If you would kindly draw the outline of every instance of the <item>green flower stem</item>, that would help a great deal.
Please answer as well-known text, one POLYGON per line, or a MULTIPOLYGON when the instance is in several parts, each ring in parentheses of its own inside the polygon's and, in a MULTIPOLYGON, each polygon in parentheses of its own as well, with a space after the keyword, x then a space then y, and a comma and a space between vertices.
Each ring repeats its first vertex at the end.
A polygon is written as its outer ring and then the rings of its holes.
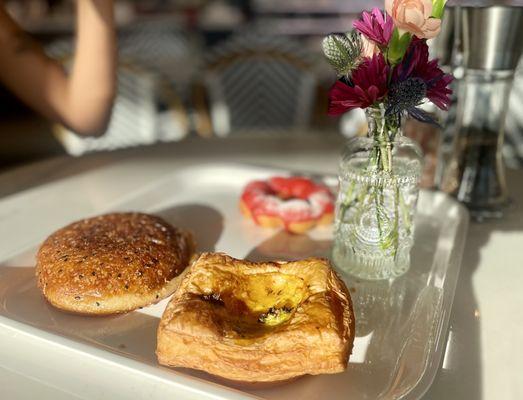
MULTIPOLYGON (((356 182, 352 183, 347 190, 341 212, 342 222, 347 210, 351 207, 358 207, 353 217, 360 218, 367 206, 365 199, 371 200, 376 208, 376 219, 379 235, 379 246, 384 251, 391 249, 391 253, 395 256, 399 246, 399 233, 400 203, 404 205, 404 201, 400 200, 401 195, 399 185, 396 179, 392 179, 394 198, 394 221, 392 221, 392 230, 388 233, 384 231, 385 222, 382 218, 387 218, 385 192, 382 182, 377 182, 376 187, 372 188, 366 186, 358 193, 353 193, 356 189, 356 182)), ((369 122, 369 135, 373 138, 374 144, 370 153, 366 173, 370 176, 375 175, 383 177, 393 177, 393 141, 399 128, 397 121, 391 120, 385 116, 384 105, 368 110, 369 122)))
POLYGON ((394 174, 394 164, 393 160, 394 140, 399 131, 399 121, 387 118, 382 105, 379 109, 375 108, 368 110, 369 124, 369 134, 374 143, 370 150, 368 162, 363 174, 369 177, 377 176, 378 180, 374 185, 366 184, 358 189, 359 181, 353 180, 346 189, 340 209, 340 221, 344 221, 348 210, 353 209, 354 213, 350 218, 358 221, 369 207, 375 206, 376 210, 376 221, 379 237, 378 245, 380 249, 393 257, 397 255, 400 243, 400 237, 399 232, 400 222, 410 231, 412 223, 398 179, 394 174), (386 200, 386 190, 390 190, 392 194, 391 200, 386 200), (391 229, 384 230, 387 223, 391 223, 391 229), (392 211, 390 216, 386 211, 388 205, 392 211), (394 203, 387 205, 387 201, 391 201, 394 203), (388 222, 388 218, 393 219, 388 222))
POLYGON ((383 191, 381 187, 376 190, 374 198, 375 198, 376 210, 377 213, 376 218, 378 229, 380 240, 380 247, 384 250, 386 250, 387 246, 386 241, 385 242, 386 237, 384 235, 382 225, 384 225, 381 221, 381 214, 379 210, 381 209, 383 202, 383 191))
POLYGON ((395 185, 394 184, 395 194, 395 200, 394 205, 395 205, 394 209, 395 217, 394 219, 395 223, 393 231, 394 232, 396 233, 394 239, 395 239, 393 244, 394 248, 394 257, 396 257, 398 251, 399 245, 399 208, 400 198, 402 197, 399 189, 399 185, 397 184, 396 179, 394 179, 395 185))
POLYGON ((401 210, 401 214, 403 219, 403 221, 409 233, 412 226, 412 224, 410 216, 409 211, 406 206, 405 201, 401 193, 399 195, 399 205, 401 210))

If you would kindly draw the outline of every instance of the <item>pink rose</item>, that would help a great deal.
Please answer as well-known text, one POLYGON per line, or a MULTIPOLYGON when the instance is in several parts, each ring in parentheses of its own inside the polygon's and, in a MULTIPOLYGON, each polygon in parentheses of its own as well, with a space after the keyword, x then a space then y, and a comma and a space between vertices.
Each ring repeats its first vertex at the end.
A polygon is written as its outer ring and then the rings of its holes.
POLYGON ((441 27, 441 20, 436 18, 431 18, 433 7, 432 0, 385 0, 385 7, 387 12, 392 18, 396 26, 399 30, 408 32, 422 39, 430 39, 435 37, 439 34, 441 27))
POLYGON ((371 58, 380 51, 378 46, 375 42, 368 39, 365 36, 361 35, 362 49, 362 56, 365 57, 371 58))

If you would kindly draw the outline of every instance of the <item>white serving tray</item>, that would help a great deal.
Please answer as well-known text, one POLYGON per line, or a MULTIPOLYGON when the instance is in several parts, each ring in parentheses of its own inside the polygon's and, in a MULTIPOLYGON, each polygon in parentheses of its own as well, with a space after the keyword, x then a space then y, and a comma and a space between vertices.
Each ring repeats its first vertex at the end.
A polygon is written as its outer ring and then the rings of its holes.
MULTIPOLYGON (((347 371, 341 374, 303 377, 291 383, 268 389, 243 388, 235 389, 220 385, 213 377, 201 372, 160 367, 155 358, 156 328, 168 300, 142 310, 115 317, 83 317, 66 314, 56 310, 46 303, 35 286, 34 257, 39 242, 51 231, 41 232, 42 228, 50 225, 50 215, 60 215, 60 225, 96 213, 119 210, 131 210, 156 213, 175 225, 192 230, 196 234, 200 251, 223 251, 233 256, 252 260, 301 258, 313 255, 328 257, 332 235, 330 228, 316 229, 306 236, 296 236, 257 227, 242 217, 238 209, 238 199, 247 181, 292 172, 237 164, 203 164, 183 167, 131 192, 120 193, 114 188, 110 196, 90 194, 91 208, 87 207, 85 192, 67 193, 68 203, 62 205, 63 213, 50 201, 63 186, 54 184, 0 203, 2 227, 17 232, 28 232, 28 238, 39 237, 31 243, 24 242, 15 234, 12 241, 22 247, 15 255, 8 245, 0 255, 0 366, 58 388, 74 397, 89 399, 151 399, 172 397, 178 399, 315 399, 419 399, 430 386, 439 367, 445 345, 447 328, 458 275, 468 220, 467 212, 457 203, 441 193, 422 191, 416 219, 416 235, 410 272, 392 282, 365 282, 343 275, 352 295, 356 317, 356 341, 347 371), (15 204, 26 204, 32 198, 42 200, 31 211, 20 206, 13 214, 6 211, 15 204), (26 219, 15 213, 28 213, 26 219)), ((332 185, 336 181, 331 177, 317 177, 332 185)))

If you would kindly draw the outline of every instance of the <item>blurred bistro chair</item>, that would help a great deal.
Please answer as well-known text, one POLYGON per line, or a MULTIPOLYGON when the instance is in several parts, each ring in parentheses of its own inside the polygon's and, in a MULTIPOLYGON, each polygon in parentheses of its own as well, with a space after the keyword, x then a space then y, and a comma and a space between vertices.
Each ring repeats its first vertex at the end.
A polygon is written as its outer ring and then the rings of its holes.
MULTIPOLYGON (((119 44, 118 89, 109 126, 104 136, 97 138, 81 138, 62 126, 56 125, 55 130, 56 136, 69 154, 78 155, 95 151, 106 151, 143 145, 164 141, 177 141, 187 136, 190 130, 190 124, 183 92, 187 92, 187 88, 179 87, 177 83, 187 81, 172 71, 179 71, 175 64, 182 62, 181 57, 188 54, 189 42, 168 23, 158 23, 148 22, 134 25, 120 33, 119 44)), ((49 54, 63 61, 66 68, 71 57, 73 46, 72 40, 67 39, 53 42, 45 49, 49 54)))
POLYGON ((162 19, 155 18, 134 23, 127 28, 122 29, 119 36, 119 56, 121 60, 131 61, 159 74, 169 80, 184 97, 188 92, 195 69, 198 67, 201 57, 200 51, 203 41, 196 32, 187 33, 180 30, 177 23, 170 18, 162 19))
POLYGON ((205 137, 214 135, 222 137, 238 133, 285 132, 300 133, 309 128, 316 95, 317 83, 315 75, 312 71, 312 61, 299 45, 288 39, 282 37, 266 36, 250 32, 246 34, 237 34, 216 47, 207 58, 203 72, 195 85, 193 103, 195 110, 195 128, 198 134, 205 137))

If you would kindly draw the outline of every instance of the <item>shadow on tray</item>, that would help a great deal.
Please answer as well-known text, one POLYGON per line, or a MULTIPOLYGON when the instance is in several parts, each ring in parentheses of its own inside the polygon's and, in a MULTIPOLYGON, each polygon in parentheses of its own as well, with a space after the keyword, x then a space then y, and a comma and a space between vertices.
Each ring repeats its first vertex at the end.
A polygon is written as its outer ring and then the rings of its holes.
POLYGON ((214 251, 216 245, 222 233, 224 226, 224 218, 220 212, 213 208, 205 205, 195 204, 183 204, 160 210, 154 213, 163 218, 172 225, 192 232, 197 242, 197 251, 201 252, 214 251))

